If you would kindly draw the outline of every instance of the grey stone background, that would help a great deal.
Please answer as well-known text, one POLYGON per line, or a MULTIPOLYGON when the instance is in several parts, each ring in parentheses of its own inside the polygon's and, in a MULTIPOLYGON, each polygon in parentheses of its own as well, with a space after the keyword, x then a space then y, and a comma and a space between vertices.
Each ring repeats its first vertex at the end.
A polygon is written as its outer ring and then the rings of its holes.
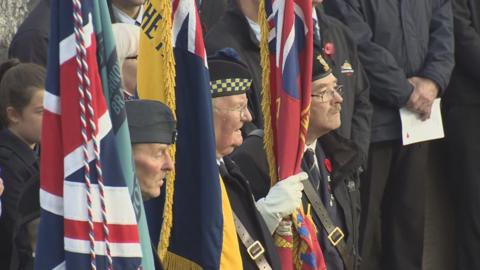
POLYGON ((37 4, 39 0, 0 0, 0 63, 7 59, 8 46, 16 31, 18 27, 23 21, 26 16, 27 16, 29 11, 37 4))

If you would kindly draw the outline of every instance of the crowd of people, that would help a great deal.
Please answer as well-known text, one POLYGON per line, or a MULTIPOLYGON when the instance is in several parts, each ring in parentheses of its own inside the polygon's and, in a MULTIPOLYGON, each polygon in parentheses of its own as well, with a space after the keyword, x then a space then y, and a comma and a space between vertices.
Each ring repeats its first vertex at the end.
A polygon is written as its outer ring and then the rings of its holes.
MULTIPOLYGON (((223 235, 234 243, 231 259, 242 269, 282 269, 273 234, 288 234, 293 224, 284 219, 300 208, 305 209, 316 227, 317 237, 328 270, 423 270, 427 183, 434 183, 440 174, 452 185, 451 193, 457 237, 455 243, 455 270, 480 269, 480 195, 480 170, 475 161, 479 150, 480 123, 476 117, 480 112, 480 0, 313 0, 313 27, 312 88, 309 120, 302 163, 302 172, 272 184, 266 154, 263 147, 262 76, 260 49, 259 0, 197 0, 208 57, 217 163, 222 180, 222 191, 232 211, 224 226, 236 227, 237 235, 223 235), (425 122, 430 118, 434 101, 441 97, 445 136, 441 144, 426 141, 403 146, 399 109, 406 108, 425 122), (226 80, 239 82, 237 87, 227 87, 226 80), (440 159, 434 154, 445 153, 440 159)), ((41 129, 46 73, 50 10, 50 0, 41 0, 19 28, 9 47, 9 59, 0 67, 0 269, 33 269, 40 208, 39 204, 41 129)), ((157 101, 136 99, 137 58, 144 0, 108 0, 122 76, 122 83, 136 173, 144 201, 158 197, 166 174, 175 168, 168 150, 175 143, 176 121, 168 107, 157 101)), ((162 262, 156 257, 156 269, 162 269, 162 262)))

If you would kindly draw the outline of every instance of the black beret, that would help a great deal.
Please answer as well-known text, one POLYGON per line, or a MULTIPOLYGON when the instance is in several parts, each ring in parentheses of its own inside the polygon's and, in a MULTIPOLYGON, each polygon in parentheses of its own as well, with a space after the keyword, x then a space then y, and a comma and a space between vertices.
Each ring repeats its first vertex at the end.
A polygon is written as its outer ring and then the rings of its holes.
POLYGON ((322 55, 322 50, 320 49, 316 46, 314 46, 313 56, 312 71, 312 81, 316 81, 317 80, 325 77, 332 73, 332 70, 327 62, 322 55))
POLYGON ((224 96, 237 95, 246 93, 250 89, 252 82, 252 76, 251 76, 247 66, 243 63, 235 50, 231 48, 227 48, 217 51, 215 55, 208 57, 208 62, 210 77, 210 90, 212 98, 224 96))
POLYGON ((126 111, 131 141, 132 144, 145 143, 152 143, 171 144, 175 143, 176 133, 176 123, 172 111, 164 104, 158 101, 150 100, 131 100, 125 102, 126 111))

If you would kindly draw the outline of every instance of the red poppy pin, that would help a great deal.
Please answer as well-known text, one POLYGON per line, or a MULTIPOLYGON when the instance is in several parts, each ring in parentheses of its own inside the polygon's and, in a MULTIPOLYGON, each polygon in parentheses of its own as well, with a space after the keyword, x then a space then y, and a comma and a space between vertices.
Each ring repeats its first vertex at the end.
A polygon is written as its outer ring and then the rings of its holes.
POLYGON ((327 157, 324 161, 325 166, 328 172, 331 173, 332 171, 332 166, 331 162, 327 157))
POLYGON ((327 42, 324 46, 323 50, 325 54, 329 57, 333 57, 333 56, 335 53, 335 47, 333 43, 331 42, 327 42))

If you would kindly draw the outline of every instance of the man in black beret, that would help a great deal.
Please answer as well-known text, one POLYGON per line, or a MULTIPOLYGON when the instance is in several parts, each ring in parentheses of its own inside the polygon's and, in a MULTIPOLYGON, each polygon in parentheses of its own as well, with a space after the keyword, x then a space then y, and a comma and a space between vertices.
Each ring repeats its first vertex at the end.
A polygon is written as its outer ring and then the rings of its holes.
POLYGON ((166 175, 169 171, 173 170, 174 166, 169 153, 169 146, 175 142, 176 134, 176 122, 170 109, 165 105, 159 101, 147 100, 132 100, 125 103, 131 140, 136 172, 144 201, 149 199, 158 197, 166 175))
MULTIPOLYGON (((359 169, 362 163, 362 154, 360 148, 353 142, 339 135, 335 130, 339 128, 341 124, 342 87, 337 84, 337 79, 333 74, 329 64, 323 57, 320 49, 316 46, 314 53, 312 71, 312 98, 310 108, 310 118, 307 132, 305 150, 302 162, 302 168, 308 175, 308 180, 303 182, 304 189, 302 198, 305 212, 310 215, 317 229, 317 237, 322 249, 327 269, 332 270, 349 270, 358 269, 359 265, 358 249, 359 211, 360 200, 358 187, 359 181, 359 169)), ((255 189, 255 197, 260 198, 271 193, 275 186, 269 189, 268 166, 261 136, 248 136, 245 143, 248 148, 242 146, 232 154, 232 158, 236 161, 248 179, 256 179, 252 184, 255 189)))
POLYGON ((334 270, 353 270, 359 268, 358 243, 360 210, 359 176, 360 168, 363 163, 363 155, 359 146, 352 141, 341 136, 336 131, 341 125, 341 111, 343 100, 342 96, 343 92, 342 86, 337 84, 337 79, 333 74, 329 64, 323 57, 320 49, 315 46, 312 70, 312 95, 310 110, 310 119, 307 133, 305 150, 301 168, 309 174, 309 182, 304 184, 304 206, 311 205, 311 217, 318 229, 317 236, 323 252, 327 269, 334 270))

